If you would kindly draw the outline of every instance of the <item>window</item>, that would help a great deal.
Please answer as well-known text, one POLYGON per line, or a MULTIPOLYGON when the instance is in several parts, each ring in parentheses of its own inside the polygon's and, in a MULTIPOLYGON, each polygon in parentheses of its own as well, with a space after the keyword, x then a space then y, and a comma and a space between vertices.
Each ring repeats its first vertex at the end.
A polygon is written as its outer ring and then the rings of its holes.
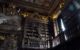
POLYGON ((55 20, 54 24, 54 28, 55 36, 58 36, 59 32, 59 29, 58 24, 55 20))
POLYGON ((71 4, 69 7, 70 12, 71 11, 74 11, 75 7, 74 9, 74 5, 71 4))
POLYGON ((53 47, 54 47, 60 44, 60 38, 58 37, 54 39, 53 42, 53 47))
POLYGON ((68 38, 66 34, 64 34, 65 41, 66 40, 68 40, 68 38))
POLYGON ((80 4, 78 2, 74 1, 74 4, 77 9, 80 9, 80 4))
POLYGON ((64 31, 65 31, 65 27, 62 19, 61 20, 61 30, 64 31))

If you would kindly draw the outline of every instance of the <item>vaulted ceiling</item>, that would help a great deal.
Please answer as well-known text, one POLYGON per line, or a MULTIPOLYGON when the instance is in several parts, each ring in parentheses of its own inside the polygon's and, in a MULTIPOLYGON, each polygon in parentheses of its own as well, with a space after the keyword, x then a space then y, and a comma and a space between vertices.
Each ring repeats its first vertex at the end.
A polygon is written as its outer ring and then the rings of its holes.
POLYGON ((60 4, 64 2, 64 0, 1 0, 0 2, 3 1, 4 1, 10 3, 14 3, 15 4, 17 8, 19 8, 24 11, 35 12, 37 12, 44 15, 50 15, 59 10, 60 10, 60 4), (9 1, 10 2, 8 2, 8 1, 9 1))
POLYGON ((41 14, 48 15, 49 15, 55 11, 56 11, 56 9, 60 8, 58 7, 61 1, 62 2, 64 0, 14 0, 11 2, 15 2, 13 3, 20 7, 25 7, 21 9, 25 9, 24 8, 28 11, 30 11, 35 12, 33 11, 38 12, 41 14))

